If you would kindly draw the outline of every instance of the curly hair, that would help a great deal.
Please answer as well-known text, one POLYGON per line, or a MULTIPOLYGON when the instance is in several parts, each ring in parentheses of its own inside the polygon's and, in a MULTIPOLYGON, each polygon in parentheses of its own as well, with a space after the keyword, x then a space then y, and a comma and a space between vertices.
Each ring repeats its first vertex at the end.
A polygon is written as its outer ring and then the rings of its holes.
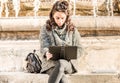
POLYGON ((46 22, 46 27, 48 31, 51 31, 53 26, 54 29, 56 25, 57 27, 57 25, 54 20, 53 16, 55 12, 62 12, 66 14, 67 16, 66 21, 65 22, 67 26, 66 30, 74 30, 74 26, 72 22, 71 21, 70 17, 69 4, 67 1, 57 1, 53 6, 50 12, 49 17, 49 18, 46 22))

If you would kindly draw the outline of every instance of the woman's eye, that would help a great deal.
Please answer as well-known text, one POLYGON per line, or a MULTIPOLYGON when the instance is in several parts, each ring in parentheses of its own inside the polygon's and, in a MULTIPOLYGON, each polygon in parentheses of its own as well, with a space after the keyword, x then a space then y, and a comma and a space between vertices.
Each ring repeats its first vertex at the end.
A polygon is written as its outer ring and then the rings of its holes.
POLYGON ((57 19, 60 19, 58 16, 57 19))
POLYGON ((56 18, 57 20, 62 19, 63 20, 65 18, 58 18, 60 17, 56 18))

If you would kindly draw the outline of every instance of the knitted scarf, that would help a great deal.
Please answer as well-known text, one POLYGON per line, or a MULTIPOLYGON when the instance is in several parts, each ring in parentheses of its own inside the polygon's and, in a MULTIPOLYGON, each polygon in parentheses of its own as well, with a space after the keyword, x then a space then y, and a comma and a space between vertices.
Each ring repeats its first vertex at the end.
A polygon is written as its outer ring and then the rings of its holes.
POLYGON ((64 25, 62 29, 57 27, 56 28, 52 30, 55 42, 56 45, 59 46, 64 46, 68 45, 70 45, 68 46, 73 45, 73 31, 66 31, 66 25, 64 25))

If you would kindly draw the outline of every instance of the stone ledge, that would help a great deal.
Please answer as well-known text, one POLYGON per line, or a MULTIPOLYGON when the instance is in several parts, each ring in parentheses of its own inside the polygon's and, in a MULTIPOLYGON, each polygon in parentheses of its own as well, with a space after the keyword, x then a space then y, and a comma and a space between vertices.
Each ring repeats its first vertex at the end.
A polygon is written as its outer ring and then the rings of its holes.
MULTIPOLYGON (((41 16, 37 17, 20 17, 16 18, 12 17, 6 18, 1 18, 0 21, 0 39, 3 40, 22 40, 29 39, 27 40, 34 39, 38 39, 39 37, 40 30, 41 26, 43 26, 48 18, 48 16, 41 16)), ((73 22, 78 29, 81 34, 81 36, 85 36, 83 37, 90 36, 105 36, 120 35, 120 24, 119 26, 120 22, 119 19, 120 17, 109 17, 101 16, 94 18, 96 17, 90 16, 73 16, 72 19, 73 22)))
POLYGON ((70 82, 71 83, 119 83, 120 82, 119 77, 117 74, 111 74, 107 73, 109 74, 103 73, 102 74, 100 73, 96 74, 82 74, 84 75, 81 74, 68 76, 68 78, 70 82))
MULTIPOLYGON (((0 83, 47 83, 48 77, 50 77, 46 74, 35 74, 20 72, 1 72, 0 75, 0 83)), ((74 74, 70 75, 66 75, 66 76, 68 79, 69 83, 89 83, 87 82, 92 83, 120 83, 120 80, 118 75, 116 74, 74 74)))
MULTIPOLYGON (((48 16, 41 16, 37 17, 20 17, 16 18, 12 17, 6 18, 1 18, 0 21, 0 39, 3 40, 22 40, 29 39, 27 40, 34 39, 38 39, 39 37, 40 30, 41 26, 43 26, 48 18, 48 16)), ((105 36, 120 35, 120 24, 119 26, 120 22, 119 19, 120 17, 107 17, 103 16, 97 17, 96 18, 92 16, 73 16, 72 19, 73 22, 78 29, 81 34, 81 36, 105 36)))
POLYGON ((43 74, 45 75, 41 74, 33 74, 21 72, 1 72, 0 75, 0 83, 47 83, 48 75, 47 75, 43 74))
MULTIPOLYGON (((120 30, 120 25, 119 25, 120 23, 119 19, 120 17, 112 17, 100 16, 96 17, 90 16, 72 16, 72 21, 79 30, 120 30)), ((48 19, 48 16, 40 16, 38 17, 21 17, 15 18, 11 17, 7 18, 1 18, 0 21, 0 31, 37 31, 41 29, 39 28, 45 24, 47 19, 48 19)))

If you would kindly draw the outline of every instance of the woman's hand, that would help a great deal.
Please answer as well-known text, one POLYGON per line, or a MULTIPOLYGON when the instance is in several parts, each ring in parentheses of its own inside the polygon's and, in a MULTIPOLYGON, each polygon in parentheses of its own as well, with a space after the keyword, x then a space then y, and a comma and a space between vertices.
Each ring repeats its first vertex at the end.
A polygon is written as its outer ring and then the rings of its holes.
POLYGON ((52 58, 52 54, 50 52, 46 52, 46 57, 48 61, 50 58, 52 58))

